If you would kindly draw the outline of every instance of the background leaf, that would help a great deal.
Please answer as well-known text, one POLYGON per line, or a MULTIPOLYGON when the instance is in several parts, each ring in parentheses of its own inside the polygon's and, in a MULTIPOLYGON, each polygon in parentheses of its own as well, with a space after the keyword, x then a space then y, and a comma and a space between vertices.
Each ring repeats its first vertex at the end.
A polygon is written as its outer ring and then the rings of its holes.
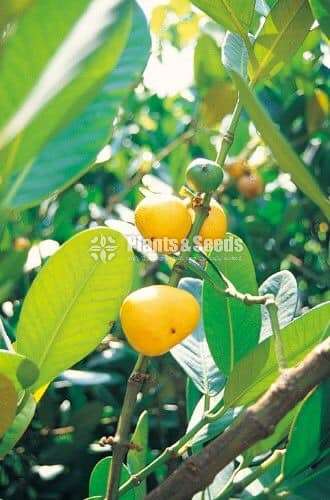
MULTIPOLYGON (((221 391, 225 382, 225 378, 220 372, 214 361, 209 349, 206 339, 202 318, 194 332, 180 343, 170 350, 171 354, 188 376, 193 382, 201 393, 213 396, 221 391)), ((202 285, 202 281, 197 279, 189 278, 184 278, 179 282, 179 287, 192 293, 201 305, 202 285)))
MULTIPOLYGON (((144 411, 140 416, 136 425, 135 430, 130 441, 135 445, 136 445, 141 449, 130 449, 127 455, 127 464, 130 474, 133 475, 137 473, 144 468, 147 462, 148 448, 148 435, 149 429, 148 416, 148 412, 144 411)), ((146 481, 144 480, 140 485, 134 487, 134 491, 136 500, 144 500, 147 494, 146 481)))
POLYGON ((109 322, 116 319, 121 303, 130 288, 133 270, 132 254, 125 238, 118 232, 105 227, 100 227, 83 231, 68 241, 51 257, 39 273, 32 285, 24 302, 17 329, 16 349, 21 354, 25 354, 36 363, 40 370, 40 376, 34 385, 35 389, 48 382, 57 375, 77 362, 94 349, 106 334, 109 327, 109 322))
POLYGON ((17 391, 30 386, 37 380, 39 373, 37 366, 23 355, 17 354, 17 353, 5 350, 0 350, 0 373, 5 374, 13 383, 17 391))
POLYGON ((148 58, 150 47, 150 37, 145 17, 140 8, 134 3, 134 14, 132 27, 127 44, 116 66, 112 71, 96 97, 85 110, 58 134, 47 143, 30 167, 27 174, 19 185, 16 184, 16 179, 12 177, 11 182, 14 188, 6 198, 6 207, 19 208, 35 205, 56 191, 62 190, 84 173, 95 160, 98 153, 106 144, 112 131, 113 121, 117 114, 119 106, 126 98, 141 74, 148 58))
MULTIPOLYGON (((228 380, 225 390, 224 398, 226 407, 250 404, 263 394, 279 375, 278 365, 276 360, 274 336, 272 336, 260 344, 236 365, 228 380)), ((321 341, 325 329, 329 322, 330 308, 330 302, 326 302, 314 308, 298 318, 282 329, 280 333, 287 361, 289 366, 293 366, 309 353, 317 343, 321 341)))
MULTIPOLYGON (((260 305, 249 306, 239 301, 218 292, 210 283, 206 281, 203 288, 203 317, 206 336, 213 357, 220 369, 228 376, 235 364, 255 346, 258 342, 261 324, 260 305)), ((213 251, 210 257, 219 269, 235 286, 239 291, 246 293, 257 294, 257 286, 253 262, 248 249, 242 240, 236 236, 227 233, 225 241, 229 245, 221 252, 213 251)), ((211 273, 211 265, 207 267, 211 273)))
POLYGON ((15 416, 16 409, 17 403, 17 394, 14 386, 11 380, 2 373, 0 373, 0 439, 2 437, 10 426, 15 416))
POLYGON ((325 33, 328 38, 330 38, 330 13, 329 4, 328 0, 309 0, 309 2, 315 17, 319 23, 323 32, 325 33))
POLYGON ((242 35, 247 34, 251 23, 254 10, 255 2, 254 0, 192 0, 193 3, 211 17, 215 21, 230 31, 238 33, 242 35))
MULTIPOLYGON (((91 497, 98 496, 104 498, 106 490, 108 475, 112 460, 112 457, 107 457, 102 459, 97 463, 92 472, 90 477, 89 488, 89 494, 91 497)), ((130 477, 128 469, 124 463, 121 470, 120 481, 120 485, 126 482, 130 477)), ((120 497, 126 500, 134 500, 136 499, 133 488, 120 497)))
MULTIPOLYGON (((292 273, 286 270, 274 274, 265 280, 259 288, 259 295, 273 294, 278 308, 278 316, 280 327, 282 328, 292 321, 296 312, 298 301, 298 289, 296 280, 292 273)), ((262 324, 260 336, 261 341, 272 335, 272 330, 269 315, 266 307, 262 305, 261 308, 262 320, 262 324)))

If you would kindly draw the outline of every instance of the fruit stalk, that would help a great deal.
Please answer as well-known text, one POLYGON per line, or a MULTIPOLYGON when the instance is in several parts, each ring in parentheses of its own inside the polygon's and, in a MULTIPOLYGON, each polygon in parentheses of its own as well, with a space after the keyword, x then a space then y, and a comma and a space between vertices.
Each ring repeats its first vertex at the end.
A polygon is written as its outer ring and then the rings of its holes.
POLYGON ((144 381, 148 362, 148 358, 140 354, 127 383, 127 388, 115 436, 114 438, 112 462, 109 474, 106 496, 106 500, 117 500, 119 486, 120 474, 123 461, 129 447, 129 438, 130 426, 135 406, 137 396, 144 381))
POLYGON ((242 105, 239 99, 237 101, 232 115, 231 122, 227 130, 222 139, 221 146, 219 150, 216 158, 216 162, 223 168, 228 153, 231 146, 233 142, 235 130, 238 124, 242 108, 242 105))

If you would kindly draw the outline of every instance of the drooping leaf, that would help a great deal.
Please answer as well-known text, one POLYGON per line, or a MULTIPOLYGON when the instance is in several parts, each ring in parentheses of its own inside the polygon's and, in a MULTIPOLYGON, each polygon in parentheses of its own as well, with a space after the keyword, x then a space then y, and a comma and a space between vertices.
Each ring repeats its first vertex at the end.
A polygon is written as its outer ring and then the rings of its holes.
POLYGON ((18 397, 14 385, 10 379, 6 377, 3 373, 0 373, 0 440, 11 424, 14 419, 17 405, 17 401, 18 397))
MULTIPOLYGON (((130 449, 127 455, 127 464, 129 472, 132 476, 144 468, 147 462, 148 448, 148 432, 149 428, 147 411, 144 411, 139 418, 134 432, 132 436, 131 441, 136 448, 130 449)), ((144 480, 137 486, 134 489, 135 496, 136 500, 144 500, 147 492, 146 487, 146 481, 144 480)))
MULTIPOLYGON (((267 278, 259 288, 259 295, 271 294, 274 295, 277 307, 278 307, 278 316, 280 327, 282 328, 292 321, 296 312, 298 300, 298 291, 296 279, 289 271, 285 270, 274 274, 267 278)), ((262 324, 260 336, 261 341, 272 335, 272 330, 268 312, 265 306, 261 306, 262 324)))
POLYGON ((215 21, 228 30, 238 33, 242 36, 248 34, 253 15, 255 3, 255 0, 192 0, 193 3, 211 17, 215 21))
POLYGON ((0 159, 2 182, 1 189, 3 194, 10 195, 5 182, 11 174, 20 171, 15 183, 21 183, 28 173, 26 166, 50 137, 57 131, 60 126, 74 118, 94 96, 106 76, 116 63, 125 45, 131 24, 132 4, 130 0, 37 0, 17 22, 15 34, 9 38, 3 50, 0 65, 0 97, 1 105, 0 128, 0 159), (30 57, 25 57, 28 50, 30 57))
POLYGON ((39 375, 39 371, 36 365, 32 361, 28 359, 23 355, 13 352, 5 350, 0 350, 0 373, 5 374, 12 382, 16 390, 19 391, 22 389, 32 386, 37 379, 39 375))
POLYGON ((32 285, 24 301, 17 329, 16 349, 20 354, 24 354, 36 363, 40 371, 40 375, 33 387, 36 389, 48 382, 64 370, 72 366, 94 349, 106 334, 111 321, 116 319, 121 303, 130 288, 133 270, 133 262, 132 253, 125 238, 118 232, 105 227, 98 227, 81 232, 66 242, 48 261, 39 273, 32 285))
POLYGON ((294 151, 289 143, 279 131, 275 123, 273 123, 269 116, 243 79, 236 71, 232 71, 231 73, 239 91, 240 98, 256 127, 260 132, 263 140, 270 148, 275 159, 282 170, 291 174, 293 180, 303 193, 313 201, 323 212, 330 219, 330 203, 326 198, 314 178, 294 151))
POLYGON ((313 13, 320 25, 321 29, 329 39, 330 37, 330 15, 329 0, 309 0, 310 5, 313 13))
MULTIPOLYGON (((206 336, 209 347, 215 361, 224 374, 229 375, 236 363, 254 347, 258 342, 261 324, 261 314, 259 305, 248 306, 242 302, 217 291, 212 284, 206 281, 203 288, 203 317, 206 336)), ((210 257, 218 268, 234 285, 240 292, 257 295, 257 286, 253 262, 248 249, 242 240, 236 236, 228 233, 224 242, 223 251, 219 252, 214 250, 210 257)))
POLYGON ((146 20, 140 8, 135 4, 132 29, 126 46, 120 57, 119 61, 94 99, 80 115, 48 142, 31 165, 26 166, 27 173, 18 185, 13 177, 11 180, 13 187, 6 199, 6 207, 19 208, 35 205, 54 192, 62 190, 84 173, 95 160, 98 153, 106 144, 111 133, 112 124, 120 106, 138 79, 146 63, 150 48, 150 39, 146 20))
POLYGON ((326 380, 309 395, 304 401, 294 421, 290 432, 289 441, 283 463, 282 471, 285 477, 290 477, 302 471, 315 462, 326 448, 330 448, 330 381, 326 380))
MULTIPOLYGON (((192 334, 185 339, 179 344, 172 348, 170 352, 175 359, 188 376, 193 381, 197 388, 201 393, 213 396, 221 391, 225 382, 225 378, 220 372, 214 361, 209 349, 205 335, 202 318, 197 327, 192 334)), ((179 288, 186 290, 195 296, 199 303, 201 303, 202 287, 202 281, 197 279, 189 278, 185 278, 180 281, 179 288)))
MULTIPOLYGON (((226 407, 235 407, 239 405, 248 405, 254 401, 267 390, 279 375, 279 371, 275 351, 275 343, 273 335, 260 344, 236 365, 228 380, 225 390, 224 398, 226 407)), ((280 334, 282 341, 287 362, 289 366, 294 366, 310 352, 317 343, 321 341, 325 329, 329 322, 330 310, 330 301, 317 306, 303 315, 296 319, 281 330, 280 334)))
MULTIPOLYGON (((103 498, 105 497, 108 478, 109 470, 111 466, 112 457, 107 457, 102 459, 97 463, 92 472, 90 477, 89 486, 89 493, 90 497, 99 497, 103 498)), ((121 471, 120 478, 120 485, 124 483, 131 478, 127 466, 123 464, 121 471)), ((137 500, 133 489, 132 489, 120 497, 124 500, 137 500)))
POLYGON ((242 78, 247 79, 248 52, 242 38, 238 35, 234 33, 227 32, 223 43, 222 50, 222 61, 224 65, 227 69, 238 73, 242 78))
POLYGON ((255 57, 258 64, 250 70, 250 76, 253 83, 265 78, 267 79, 272 77, 283 68, 285 64, 289 61, 300 47, 308 33, 313 21, 313 17, 307 0, 291 0, 290 2, 284 1, 278 1, 269 13, 263 26, 256 38, 253 47, 255 57))
POLYGON ((32 395, 29 395, 26 400, 22 403, 12 423, 0 441, 0 459, 4 458, 6 454, 10 452, 14 447, 23 435, 30 423, 35 413, 36 405, 35 400, 32 395))

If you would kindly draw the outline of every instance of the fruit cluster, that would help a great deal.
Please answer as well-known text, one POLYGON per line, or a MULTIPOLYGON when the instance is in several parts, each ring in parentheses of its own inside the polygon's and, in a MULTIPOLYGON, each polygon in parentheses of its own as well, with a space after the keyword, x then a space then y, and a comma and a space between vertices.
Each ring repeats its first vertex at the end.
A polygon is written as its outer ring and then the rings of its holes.
MULTIPOLYGON (((147 356, 157 356, 165 353, 193 332, 200 320, 200 307, 196 299, 189 292, 166 285, 152 285, 133 292, 125 300, 122 305, 120 314, 122 326, 128 340, 135 350, 147 356)), ((195 218, 194 206, 195 202, 209 195, 219 187, 223 179, 223 172, 217 163, 204 159, 196 159, 188 167, 186 173, 187 186, 193 191, 191 197, 184 200, 174 195, 149 195, 139 203, 135 211, 135 223, 142 236, 150 242, 154 249, 162 253, 169 254, 180 251, 182 243, 189 235, 195 218)), ((221 205, 215 200, 211 199, 208 213, 199 231, 199 242, 202 246, 206 241, 223 239, 227 231, 227 217, 221 205)))
POLYGON ((237 188, 240 193, 248 199, 252 199, 261 195, 264 190, 264 186, 259 174, 249 166, 247 161, 244 159, 239 159, 232 162, 227 165, 227 171, 232 178, 236 181, 237 188))

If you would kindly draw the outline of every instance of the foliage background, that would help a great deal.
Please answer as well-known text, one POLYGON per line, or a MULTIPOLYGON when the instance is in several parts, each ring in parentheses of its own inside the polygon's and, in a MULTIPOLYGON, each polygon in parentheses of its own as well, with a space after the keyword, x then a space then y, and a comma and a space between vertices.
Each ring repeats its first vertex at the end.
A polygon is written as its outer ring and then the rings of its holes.
MULTIPOLYGON (((236 96, 229 78, 219 62, 218 49, 225 35, 220 28, 185 0, 141 2, 150 18, 153 41, 151 58, 143 78, 120 111, 111 143, 100 154, 96 163, 77 183, 35 208, 22 212, 8 226, 1 236, 1 250, 11 250, 11 264, 0 268, 0 311, 9 332, 14 331, 22 301, 40 265, 58 245, 83 229, 112 218, 132 221, 132 211, 142 196, 139 190, 141 178, 151 189, 164 190, 171 186, 177 192, 183 182, 186 165, 196 156, 215 158, 219 135, 234 104, 236 96)), ((43 399, 31 426, 15 450, 5 460, 0 479, 0 497, 6 499, 80 499, 86 497, 88 478, 93 465, 108 452, 97 445, 99 437, 114 433, 124 394, 126 379, 134 363, 135 355, 123 339, 119 326, 115 325, 109 334, 110 346, 105 342, 74 369, 84 370, 84 377, 76 378, 76 372, 68 372, 53 383, 43 399)), ((328 262, 329 229, 318 208, 298 191, 288 175, 280 171, 244 113, 230 155, 246 157, 265 182, 265 194, 253 200, 246 200, 229 177, 221 197, 230 219, 230 230, 243 238, 253 255, 259 284, 271 274, 281 269, 289 269, 297 276, 302 310, 329 299, 328 262)), ((323 188, 329 185, 329 169, 325 165, 330 149, 328 122, 329 56, 320 31, 317 27, 310 32, 303 45, 283 71, 257 88, 258 97, 323 188)), ((154 379, 145 390, 146 396, 139 404, 137 414, 148 407, 150 415, 150 456, 174 441, 185 431, 185 377, 170 356, 153 360, 152 367, 154 379)), ((137 255, 135 286, 165 282, 170 269, 167 260, 153 261, 137 255)), ((162 478, 166 471, 161 470, 149 479, 151 485, 162 478)))

